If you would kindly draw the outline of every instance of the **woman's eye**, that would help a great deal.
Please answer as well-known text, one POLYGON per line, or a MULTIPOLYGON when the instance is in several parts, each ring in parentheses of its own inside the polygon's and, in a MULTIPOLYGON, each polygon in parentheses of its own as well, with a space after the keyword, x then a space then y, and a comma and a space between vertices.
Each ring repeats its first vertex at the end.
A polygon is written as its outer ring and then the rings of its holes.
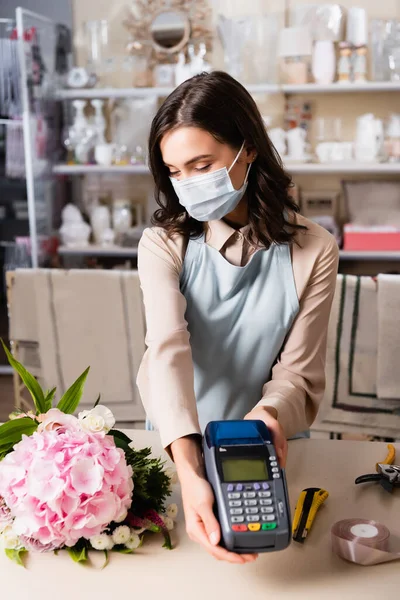
POLYGON ((170 178, 171 177, 177 177, 179 175, 179 171, 169 171, 170 178))
POLYGON ((207 171, 211 166, 212 165, 208 164, 203 167, 199 167, 195 169, 196 171, 201 172, 207 171))

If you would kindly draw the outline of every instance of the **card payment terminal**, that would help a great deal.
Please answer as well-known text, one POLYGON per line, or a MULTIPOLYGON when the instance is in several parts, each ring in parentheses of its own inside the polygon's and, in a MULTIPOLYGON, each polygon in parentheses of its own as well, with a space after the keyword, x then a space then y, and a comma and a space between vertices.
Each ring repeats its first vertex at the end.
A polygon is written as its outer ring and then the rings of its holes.
POLYGON ((256 553, 283 550, 289 545, 291 538, 291 524, 287 488, 284 470, 280 468, 269 430, 262 421, 212 421, 207 425, 203 440, 203 446, 206 474, 207 478, 213 489, 215 498, 215 511, 221 527, 222 545, 228 549, 237 553, 256 553))

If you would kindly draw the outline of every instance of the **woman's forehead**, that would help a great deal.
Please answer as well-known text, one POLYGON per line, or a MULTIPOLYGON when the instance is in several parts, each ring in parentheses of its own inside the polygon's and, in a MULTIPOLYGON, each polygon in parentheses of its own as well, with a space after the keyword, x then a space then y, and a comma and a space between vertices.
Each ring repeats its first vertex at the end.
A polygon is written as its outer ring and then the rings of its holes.
POLYGON ((161 140, 160 145, 163 161, 168 164, 173 164, 174 160, 178 160, 183 163, 192 159, 194 155, 213 154, 219 153, 225 146, 219 142, 208 132, 197 127, 180 127, 166 133, 161 140))

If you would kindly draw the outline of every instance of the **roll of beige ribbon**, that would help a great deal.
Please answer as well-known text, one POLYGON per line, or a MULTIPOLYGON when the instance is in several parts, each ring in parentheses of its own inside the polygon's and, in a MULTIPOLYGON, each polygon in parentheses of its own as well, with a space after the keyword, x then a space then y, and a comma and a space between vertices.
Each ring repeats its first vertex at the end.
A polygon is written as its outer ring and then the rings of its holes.
POLYGON ((363 519, 346 519, 338 522, 334 524, 331 530, 332 542, 332 548, 334 552, 342 558, 351 562, 365 566, 388 562, 400 559, 400 552, 395 552, 389 551, 389 545, 390 531, 383 525, 377 522, 363 519))

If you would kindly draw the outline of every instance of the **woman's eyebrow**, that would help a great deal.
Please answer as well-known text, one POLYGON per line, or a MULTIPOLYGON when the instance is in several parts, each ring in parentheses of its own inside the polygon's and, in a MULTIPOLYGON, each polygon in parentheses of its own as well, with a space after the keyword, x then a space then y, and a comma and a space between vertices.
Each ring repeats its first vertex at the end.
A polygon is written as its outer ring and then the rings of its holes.
MULTIPOLYGON (((211 154, 204 154, 196 156, 189 160, 184 163, 184 166, 190 166, 190 165, 199 161, 203 159, 212 158, 213 155, 211 154)), ((174 166, 164 162, 165 166, 169 167, 174 166)))

